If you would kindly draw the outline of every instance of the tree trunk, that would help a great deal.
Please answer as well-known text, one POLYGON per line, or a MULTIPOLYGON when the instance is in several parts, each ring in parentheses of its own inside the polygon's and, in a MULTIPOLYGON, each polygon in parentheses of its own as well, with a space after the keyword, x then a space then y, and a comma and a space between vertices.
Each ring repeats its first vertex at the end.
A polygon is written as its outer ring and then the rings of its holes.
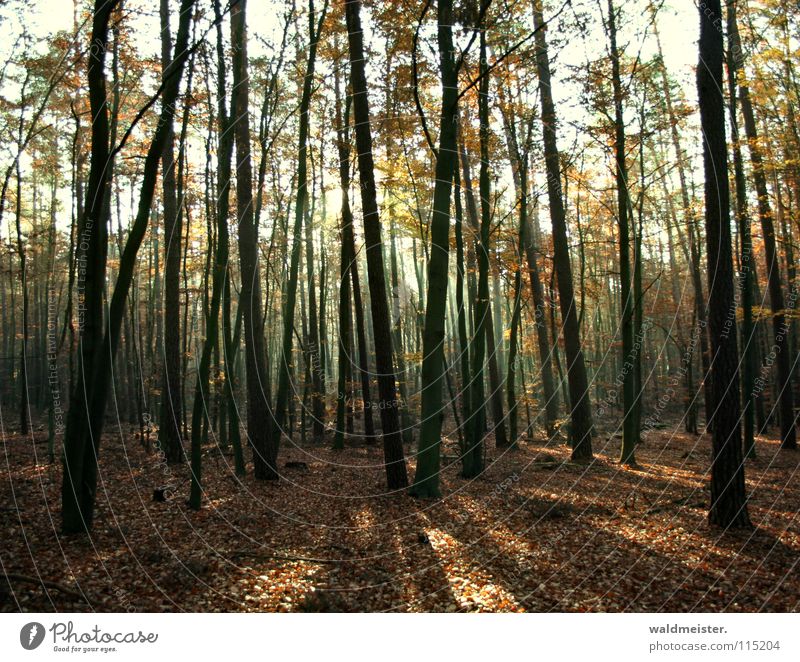
POLYGON ((29 302, 28 281, 26 263, 26 242, 23 238, 21 226, 22 220, 22 190, 20 160, 16 158, 16 202, 15 217, 17 248, 19 256, 22 304, 22 330, 20 360, 20 375, 19 379, 20 393, 19 419, 20 423, 20 434, 27 435, 29 431, 29 420, 30 414, 29 409, 28 364, 29 359, 28 354, 29 332, 30 328, 29 321, 29 302))
MULTIPOLYGON (((491 194, 488 167, 489 109, 488 101, 489 85, 485 23, 480 28, 480 80, 478 86, 479 121, 480 127, 480 163, 479 188, 481 203, 481 216, 476 250, 478 259, 478 287, 475 305, 476 328, 470 348, 470 356, 472 363, 470 378, 471 418, 467 428, 466 443, 467 447, 463 461, 463 477, 475 478, 484 471, 484 438, 486 434, 485 388, 484 369, 488 329, 493 327, 490 305, 489 278, 489 246, 491 223, 491 194)), ((490 343, 492 352, 496 351, 493 334, 490 343)), ((489 398, 493 402, 495 393, 491 393, 489 398)))
POLYGON ((623 435, 619 461, 626 465, 635 465, 635 448, 638 443, 638 430, 635 426, 634 407, 635 394, 634 345, 634 303, 632 289, 630 250, 630 229, 629 225, 630 209, 626 155, 626 139, 623 112, 623 96, 620 72, 620 56, 617 46, 616 23, 616 13, 612 0, 608 0, 608 29, 612 74, 612 81, 615 113, 614 123, 615 174, 617 193, 617 207, 619 235, 620 294, 621 312, 623 405, 623 435))
POLYGON ((762 153, 758 143, 759 138, 748 86, 743 84, 740 88, 740 98, 745 130, 753 169, 753 176, 758 202, 758 210, 763 236, 773 329, 773 347, 771 348, 777 368, 777 400, 781 433, 781 447, 787 449, 797 449, 791 371, 794 359, 787 337, 789 329, 784 310, 784 299, 779 257, 777 251, 772 209, 770 204, 762 153))
MULTIPOLYGON (((283 330, 275 408, 274 424, 270 436, 270 445, 273 463, 276 459, 281 436, 285 433, 284 428, 287 416, 290 394, 291 360, 294 331, 294 324, 300 257, 302 245, 302 232, 308 204, 308 147, 309 113, 318 42, 327 9, 326 3, 317 22, 313 1, 310 0, 308 21, 309 37, 309 49, 299 111, 300 121, 298 143, 297 185, 295 207, 295 217, 292 235, 292 247, 289 276, 286 286, 286 295, 283 313, 283 330)), ((271 464, 271 471, 265 477, 277 479, 275 465, 271 464)))
POLYGON ((540 0, 534 0, 534 17, 537 69, 539 74, 545 159, 547 174, 547 185, 554 244, 554 268, 557 278, 564 335, 571 408, 570 436, 573 459, 584 461, 592 459, 592 421, 588 389, 588 383, 580 339, 578 319, 575 304, 566 221, 562 192, 559 153, 557 145, 556 116, 551 89, 550 66, 540 0))
POLYGON ((88 60, 88 79, 90 106, 92 111, 90 168, 84 217, 79 222, 78 246, 83 247, 79 250, 77 261, 83 293, 83 310, 79 310, 78 370, 69 408, 64 442, 65 450, 62 490, 62 527, 67 534, 90 530, 93 515, 95 475, 92 463, 96 456, 87 451, 88 434, 87 427, 95 423, 89 411, 95 361, 103 336, 103 292, 106 277, 107 231, 110 210, 105 192, 110 185, 110 172, 106 167, 110 157, 110 135, 106 85, 105 62, 108 45, 108 25, 116 2, 95 0, 92 26, 92 46, 88 60))
MULTIPOLYGON (((159 445, 169 463, 176 463, 184 460, 182 437, 182 387, 181 360, 183 355, 181 350, 180 293, 181 248, 183 227, 177 194, 176 163, 174 156, 174 129, 171 121, 166 128, 167 133, 161 156, 162 188, 162 198, 164 214, 165 251, 164 268, 164 323, 163 370, 161 390, 161 405, 159 423, 159 445)), ((162 40, 161 53, 162 78, 170 66, 172 57, 172 44, 169 20, 169 0, 160 0, 160 20, 162 40)))
MULTIPOLYGON (((233 134, 226 104, 226 81, 224 57, 221 35, 221 16, 219 0, 215 0, 214 8, 215 16, 219 21, 217 26, 218 86, 218 114, 217 118, 220 140, 217 166, 218 170, 217 238, 212 279, 212 291, 207 320, 206 335, 199 363, 193 405, 191 433, 191 482, 190 505, 195 511, 201 507, 201 426, 210 401, 208 386, 212 352, 217 345, 219 336, 219 319, 221 303, 229 256, 228 216, 230 207, 231 161, 233 146, 233 134)), ((238 457, 236 461, 237 473, 244 472, 238 457)), ((232 106, 230 115, 235 116, 236 109, 232 106)), ((242 452, 240 447, 233 452, 238 455, 242 452)), ((209 244, 208 251, 214 247, 209 244)), ((230 379, 230 375, 226 375, 226 380, 230 379)))
POLYGON ((366 250, 376 361, 385 463, 388 489, 394 490, 406 487, 408 480, 399 422, 397 393, 393 363, 391 328, 386 289, 380 219, 378 211, 372 149, 372 141, 363 38, 360 16, 360 0, 347 0, 345 4, 350 58, 354 116, 366 250))
POLYGON ((449 231, 453 170, 456 166, 457 73, 455 64, 452 31, 453 19, 452 0, 438 0, 438 45, 442 86, 441 113, 438 154, 436 159, 431 228, 431 248, 428 265, 428 281, 423 339, 421 429, 416 470, 412 494, 418 497, 436 497, 440 495, 439 481, 442 414, 442 396, 444 356, 444 323, 448 281, 449 231))
MULTIPOLYGON (((530 139, 531 124, 528 125, 525 147, 521 147, 515 127, 504 112, 503 117, 510 157, 512 161, 515 185, 517 189, 517 196, 520 201, 520 235, 529 278, 534 311, 533 315, 537 333, 537 346, 539 355, 545 415, 545 431, 549 437, 555 433, 558 417, 558 397, 554 387, 552 364, 552 353, 545 315, 546 305, 536 254, 537 250, 536 241, 528 211, 528 182, 530 139)), ((534 200, 533 214, 538 215, 538 200, 534 200)), ((524 259, 521 254, 518 259, 524 259)))
POLYGON ((663 54, 656 22, 654 20, 654 31, 661 62, 660 70, 664 95, 679 178, 682 204, 687 232, 687 240, 691 256, 690 263, 698 330, 704 394, 704 406, 706 417, 706 427, 711 428, 714 408, 713 399, 713 389, 710 376, 710 356, 708 344, 708 313, 702 285, 700 243, 697 233, 695 216, 689 196, 689 192, 685 169, 685 157, 680 141, 677 116, 674 110, 666 69, 663 63, 663 54))
POLYGON ((715 407, 712 448, 710 523, 727 528, 750 528, 750 522, 747 510, 739 421, 740 412, 739 397, 738 353, 737 349, 728 179, 718 175, 728 172, 724 101, 722 91, 723 35, 715 23, 721 16, 720 0, 708 0, 699 10, 701 24, 697 81, 702 130, 705 183, 705 212, 708 264, 709 304, 709 324, 713 355, 712 372, 715 407))
POLYGON ((753 267, 753 251, 746 185, 738 126, 737 107, 737 76, 742 51, 737 22, 737 0, 730 0, 727 11, 727 27, 729 44, 727 62, 728 106, 731 129, 734 166, 734 178, 736 190, 736 214, 740 245, 740 282, 742 314, 742 380, 744 449, 746 457, 755 457, 755 448, 754 429, 755 425, 754 408, 754 393, 756 366, 756 339, 752 305, 753 283, 752 271, 753 267))
POLYGON ((258 230, 255 224, 253 207, 251 148, 249 118, 249 81, 247 51, 246 0, 240 0, 231 7, 231 41, 233 45, 233 95, 232 106, 238 111, 232 116, 236 147, 236 191, 239 238, 238 239, 242 281, 240 293, 244 324, 248 425, 248 437, 252 447, 255 478, 260 479, 277 479, 277 440, 268 434, 272 423, 268 395, 269 383, 264 346, 260 270, 258 263, 258 230))
POLYGON ((88 264, 92 264, 92 285, 86 291, 85 314, 95 313, 87 324, 100 325, 89 332, 89 340, 82 336, 84 362, 91 355, 91 373, 84 364, 76 386, 77 392, 71 401, 65 436, 65 468, 62 489, 62 516, 64 532, 69 533, 89 530, 93 520, 99 446, 103 428, 103 419, 111 381, 111 368, 118 345, 125 305, 136 265, 137 254, 147 229, 167 126, 173 120, 184 63, 190 52, 188 46, 189 28, 193 13, 194 0, 182 0, 174 57, 164 81, 162 106, 156 130, 145 157, 139 205, 120 261, 117 282, 110 302, 107 333, 102 337, 102 312, 107 250, 108 197, 102 194, 110 184, 110 175, 106 173, 109 156, 107 115, 103 109, 106 103, 104 62, 107 40, 109 13, 115 4, 99 0, 95 7, 92 42, 95 46, 90 62, 90 95, 96 123, 101 123, 96 133, 93 124, 92 143, 92 167, 99 169, 87 190, 87 210, 81 233, 88 234, 88 264))

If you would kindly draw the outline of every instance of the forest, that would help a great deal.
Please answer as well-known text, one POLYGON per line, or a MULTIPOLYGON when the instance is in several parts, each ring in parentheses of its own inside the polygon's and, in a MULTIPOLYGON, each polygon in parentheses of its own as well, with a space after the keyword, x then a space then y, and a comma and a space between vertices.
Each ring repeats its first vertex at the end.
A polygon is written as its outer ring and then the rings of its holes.
POLYGON ((800 5, 772 0, 163 0, 3 0, 0 8, 0 310, 0 612, 517 612, 795 612, 800 606, 800 487, 796 429, 800 399, 800 32, 800 5))

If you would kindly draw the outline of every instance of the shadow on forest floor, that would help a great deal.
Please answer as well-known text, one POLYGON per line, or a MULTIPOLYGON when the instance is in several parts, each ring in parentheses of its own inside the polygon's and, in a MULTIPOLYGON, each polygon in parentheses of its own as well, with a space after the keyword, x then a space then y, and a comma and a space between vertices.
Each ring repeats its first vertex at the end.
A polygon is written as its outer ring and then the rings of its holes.
POLYGON ((1 562, 8 579, 0 580, 0 609, 7 611, 522 611, 793 611, 798 609, 800 544, 798 454, 781 451, 776 440, 758 438, 759 458, 747 462, 747 483, 753 531, 725 533, 706 524, 710 439, 664 430, 650 432, 637 452, 639 467, 627 470, 614 462, 619 439, 598 434, 595 461, 585 466, 572 464, 566 446, 529 440, 516 451, 489 450, 485 474, 471 481, 462 479, 451 447, 445 450, 441 499, 416 501, 405 494, 385 495, 380 446, 359 446, 337 453, 320 446, 285 448, 280 459, 284 479, 273 484, 234 476, 231 457, 209 445, 204 458, 204 508, 197 513, 187 509, 187 467, 167 467, 131 439, 110 436, 104 440, 95 526, 91 537, 64 537, 58 532, 61 467, 43 464, 42 444, 14 435, 4 440, 8 472, 0 489, 1 562), (153 501, 153 490, 168 483, 174 488, 164 502, 153 501))

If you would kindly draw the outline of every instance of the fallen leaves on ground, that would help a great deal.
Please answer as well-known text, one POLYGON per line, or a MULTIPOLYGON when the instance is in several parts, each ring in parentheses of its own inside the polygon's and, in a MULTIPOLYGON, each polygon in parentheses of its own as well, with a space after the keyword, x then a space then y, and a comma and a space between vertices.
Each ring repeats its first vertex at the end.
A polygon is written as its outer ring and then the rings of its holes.
POLYGON ((461 479, 454 446, 444 447, 441 500, 416 500, 403 493, 385 494, 381 447, 364 445, 337 452, 321 447, 284 447, 280 460, 282 480, 273 484, 234 476, 232 458, 215 446, 205 448, 203 509, 197 513, 188 509, 188 468, 166 465, 130 435, 105 435, 101 451, 96 515, 92 537, 60 534, 61 464, 47 465, 43 435, 4 437, 5 474, 0 490, 0 570, 11 579, 0 579, 0 608, 6 611, 648 611, 797 611, 800 594, 799 454, 781 450, 774 439, 758 438, 758 458, 747 461, 747 486, 753 531, 724 532, 707 524, 710 438, 660 430, 648 432, 637 452, 638 467, 624 468, 614 462, 620 440, 611 435, 597 436, 595 460, 586 466, 571 463, 564 443, 527 440, 517 450, 489 449, 485 474, 472 481, 461 479), (153 500, 154 489, 174 485, 164 501, 153 500))

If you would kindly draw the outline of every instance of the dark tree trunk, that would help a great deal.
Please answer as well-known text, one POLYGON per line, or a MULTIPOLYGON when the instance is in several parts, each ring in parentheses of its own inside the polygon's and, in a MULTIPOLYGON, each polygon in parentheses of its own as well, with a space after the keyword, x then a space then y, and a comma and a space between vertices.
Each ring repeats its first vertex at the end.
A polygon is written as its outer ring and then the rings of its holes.
MULTIPOLYGON (((182 439, 182 401, 180 291, 181 248, 183 229, 177 194, 176 163, 174 156, 174 129, 171 121, 166 128, 167 133, 161 156, 162 196, 164 215, 165 248, 164 271, 164 337, 163 356, 164 366, 161 389, 161 406, 159 422, 159 445, 169 463, 183 462, 184 454, 182 439)), ((161 63, 163 76, 170 66, 172 55, 172 43, 169 22, 169 0, 160 0, 160 17, 162 41, 161 63)))
POLYGON ((617 192, 617 207, 619 234, 619 249, 622 351, 623 407, 623 433, 620 462, 627 465, 635 465, 635 448, 639 440, 634 409, 636 397, 636 377, 634 367, 634 304, 632 286, 630 248, 630 208, 626 156, 626 139, 623 112, 623 95, 620 68, 620 56, 617 45, 616 12, 612 0, 608 0, 608 30, 612 71, 612 81, 615 113, 614 120, 615 174, 617 192))
POLYGON ((738 363, 730 222, 730 207, 725 129, 725 111, 722 89, 723 35, 714 21, 721 18, 720 0, 709 0, 699 11, 701 22, 697 82, 702 129, 705 184, 705 218, 707 242, 709 297, 709 325, 713 356, 711 365, 713 381, 715 409, 712 446, 710 523, 724 527, 740 528, 751 527, 746 504, 744 471, 739 423, 740 412, 738 363))
MULTIPOLYGON (((220 309, 229 256, 228 216, 230 207, 231 160, 234 140, 226 104, 226 80, 224 58, 221 35, 221 16, 219 0, 215 0, 214 9, 217 20, 218 90, 218 114, 217 118, 220 140, 218 158, 217 238, 212 278, 212 290, 208 314, 205 338, 199 364, 193 404, 191 434, 191 482, 190 505, 195 510, 201 507, 201 426, 210 403, 209 380, 212 352, 218 344, 220 309)), ((244 472, 240 446, 234 446, 236 469, 241 476, 244 472)), ((231 107, 231 116, 235 115, 235 108, 231 107)), ((214 250, 209 244, 208 251, 214 250)), ((226 374, 226 381, 231 377, 226 374)))
POLYGON ((96 356, 103 339, 103 291, 106 277, 107 235, 109 212, 105 191, 110 185, 110 172, 106 167, 110 157, 110 136, 105 67, 110 16, 117 2, 95 1, 88 69, 89 100, 93 119, 91 127, 91 160, 84 215, 79 222, 77 267, 82 276, 83 308, 78 317, 79 340, 77 349, 78 369, 68 413, 64 442, 64 472, 62 488, 62 527, 67 534, 91 529, 94 508, 95 470, 92 465, 96 458, 93 452, 87 452, 88 426, 93 424, 89 407, 96 356))
MULTIPOLYGON (((470 357, 472 364, 470 377, 471 419, 467 424, 466 450, 462 461, 464 478, 473 478, 481 474, 484 468, 484 438, 486 434, 485 388, 484 369, 488 331, 493 327, 489 296, 489 248, 491 217, 490 183, 488 167, 489 109, 488 103, 489 83, 485 29, 483 24, 480 31, 480 73, 482 77, 478 86, 480 137, 480 161, 479 188, 481 203, 481 216, 476 250, 478 259, 478 281, 477 298, 474 303, 476 326, 470 349, 470 357)), ((490 351, 495 352, 494 334, 491 332, 490 351)), ((489 401, 494 402, 494 392, 489 401)))
POLYGON ((157 179, 158 167, 169 124, 173 120, 184 63, 191 51, 188 47, 189 28, 193 13, 194 0, 182 0, 174 58, 164 79, 162 106, 156 129, 144 162, 140 199, 136 215, 120 260, 118 276, 109 307, 107 331, 103 337, 102 311, 107 249, 108 196, 100 194, 110 185, 107 165, 109 157, 105 88, 104 58, 107 47, 108 14, 115 4, 99 0, 95 8, 93 32, 98 37, 92 40, 94 52, 90 64, 90 94, 96 121, 101 124, 97 134, 93 125, 92 144, 92 168, 97 167, 96 180, 87 189, 87 213, 81 232, 88 235, 87 265, 92 263, 92 286, 86 292, 85 314, 88 320, 91 311, 95 313, 90 323, 96 326, 90 333, 90 341, 82 337, 82 356, 91 360, 91 373, 84 364, 70 406, 65 437, 65 468, 62 489, 62 510, 63 528, 66 533, 88 531, 93 521, 99 444, 103 429, 103 418, 111 384, 111 369, 118 345, 126 301, 135 270, 137 254, 147 229, 157 179))
MULTIPOLYGON (((514 179, 520 206, 520 238, 528 273, 534 310, 533 315, 537 333, 537 340, 545 415, 545 429, 548 437, 555 433, 558 417, 558 398, 554 385, 552 365, 552 353, 545 315, 546 306, 536 253, 537 247, 529 212, 528 183, 530 143, 533 117, 527 120, 527 125, 524 145, 520 145, 520 138, 514 124, 504 112, 503 117, 510 158, 512 159, 514 179)), ((533 214, 538 216, 538 200, 534 200, 533 214)), ((521 253, 519 259, 524 260, 521 253)), ((517 295, 521 299, 521 293, 517 295)))
POLYGON ((565 211, 562 193, 559 154, 557 145, 556 116, 551 87, 550 66, 540 0, 534 0, 534 16, 537 68, 539 74, 545 159, 547 174, 547 185, 554 244, 554 268, 557 279, 564 335, 571 413, 570 437, 573 458, 577 460, 588 460, 592 458, 592 421, 587 378, 580 338, 579 326, 575 303, 565 211))
POLYGON ((741 52, 741 42, 738 31, 736 12, 737 0, 730 0, 727 12, 727 23, 729 44, 727 62, 728 103, 729 117, 732 133, 732 143, 734 166, 734 178, 736 190, 736 214, 740 245, 740 280, 742 315, 742 381, 744 450, 747 457, 755 457, 754 430, 755 426, 754 405, 754 393, 756 366, 756 337, 752 306, 753 284, 753 253, 750 218, 748 208, 746 184, 738 125, 736 95, 737 84, 736 79, 739 68, 741 52))
MULTIPOLYGON (((19 378, 20 392, 19 420, 20 424, 20 434, 27 435, 29 431, 29 406, 28 365, 29 359, 28 354, 29 332, 30 328, 29 321, 29 304, 28 277, 26 259, 26 242, 23 238, 21 226, 22 220, 22 190, 20 160, 16 158, 16 192, 15 219, 17 246, 19 256, 22 304, 22 331, 20 361, 20 374, 19 378)), ((20 131, 22 126, 20 121, 20 131)))
POLYGON ((308 149, 309 113, 318 42, 327 9, 327 1, 317 23, 313 0, 309 4, 308 26, 309 48, 299 110, 300 121, 298 142, 297 185, 294 223, 292 233, 292 248, 283 314, 282 344, 278 370, 278 384, 275 405, 275 416, 270 438, 270 445, 273 455, 273 461, 270 478, 278 478, 274 465, 281 437, 285 433, 284 428, 289 407, 292 345, 295 331, 294 324, 300 258, 302 245, 303 226, 308 206, 308 149))
POLYGON ((753 176, 758 202, 758 210, 763 236, 768 286, 772 316, 774 360, 777 366, 777 401, 781 434, 781 447, 787 449, 797 449, 791 372, 794 359, 788 337, 789 328, 784 311, 784 301, 780 262, 777 251, 774 223, 761 150, 758 143, 758 133, 748 87, 744 84, 740 89, 740 97, 745 131, 748 141, 751 160, 753 167, 753 176))
POLYGON ((393 208, 390 208, 390 232, 391 236, 390 261, 392 292, 392 329, 393 347, 398 377, 398 388, 400 395, 399 409, 400 413, 401 433, 404 443, 411 444, 413 440, 413 426, 409 412, 408 403, 407 376, 402 332, 401 295, 399 283, 398 253, 396 242, 396 228, 393 215, 393 208))
MULTIPOLYGON (((320 341, 316 289, 315 281, 314 244, 312 223, 313 217, 312 212, 305 226, 306 260, 308 295, 308 331, 307 354, 311 376, 312 422, 313 440, 318 443, 322 441, 324 430, 325 408, 324 383, 324 368, 320 341)), ((320 297, 321 293, 322 282, 320 282, 320 297)))
POLYGON ((245 336, 248 436, 252 447, 255 478, 261 479, 277 479, 277 439, 270 437, 271 413, 269 403, 269 378, 264 347, 260 269, 258 263, 258 233, 254 218, 252 186, 252 171, 249 117, 249 83, 247 49, 246 0, 240 0, 231 7, 231 39, 233 46, 233 106, 238 110, 232 117, 236 146, 236 196, 242 285, 240 293, 245 336))
POLYGON ((381 419, 388 489, 400 489, 407 486, 408 481, 398 414, 398 402, 393 363, 391 328, 386 289, 380 220, 377 203, 374 169, 363 38, 360 16, 360 0, 348 0, 345 4, 351 69, 351 81, 362 207, 364 216, 364 229, 373 326, 381 419))
POLYGON ((355 358, 350 355, 352 344, 351 285, 350 268, 353 258, 349 250, 350 242, 345 240, 347 233, 352 234, 353 219, 349 201, 350 175, 350 141, 348 128, 349 120, 349 103, 343 117, 341 105, 340 72, 338 66, 335 70, 335 113, 341 196, 341 233, 339 311, 339 337, 336 428, 333 445, 334 449, 343 449, 345 444, 346 424, 350 396, 349 381, 352 374, 351 366, 355 358))
POLYGON ((452 0, 438 0, 438 44, 442 90, 439 143, 436 161, 431 228, 431 249, 428 264, 428 282, 423 339, 421 428, 417 464, 412 494, 418 497, 435 497, 440 495, 439 479, 442 414, 442 397, 444 358, 444 327, 448 280, 449 232, 453 171, 456 166, 457 71, 455 66, 452 30, 453 21, 452 0))

